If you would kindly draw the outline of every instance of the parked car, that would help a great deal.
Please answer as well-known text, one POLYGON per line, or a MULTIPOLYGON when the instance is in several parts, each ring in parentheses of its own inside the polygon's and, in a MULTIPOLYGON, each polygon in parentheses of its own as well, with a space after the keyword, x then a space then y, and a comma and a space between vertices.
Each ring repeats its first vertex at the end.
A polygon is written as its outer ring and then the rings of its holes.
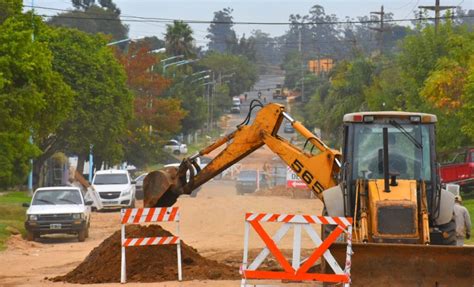
POLYGON ((63 187, 48 187, 38 188, 34 193, 30 204, 24 202, 23 206, 28 207, 26 214, 25 228, 27 232, 27 240, 32 241, 38 238, 42 235, 51 234, 77 234, 79 242, 83 242, 89 235, 90 218, 91 208, 91 202, 86 203, 80 189, 77 187, 61 186, 63 187))
POLYGON ((233 104, 230 111, 232 112, 230 113, 240 113, 241 111, 240 104, 233 104))
POLYGON ((262 188, 268 187, 268 182, 267 177, 264 172, 257 172, 257 170, 242 170, 237 177, 236 184, 237 194, 242 195, 245 193, 254 193, 257 189, 257 173, 259 176, 259 187, 262 188))
POLYGON ((93 178, 92 185, 99 196, 104 208, 134 208, 135 204, 135 181, 132 181, 127 170, 103 170, 101 171, 97 171, 93 178))
POLYGON ((186 154, 188 152, 187 145, 185 144, 183 144, 178 141, 173 139, 173 140, 168 141, 164 146, 164 150, 171 152, 176 155, 182 154, 186 154))
POLYGON ((441 180, 443 184, 453 183, 454 184, 458 184, 464 192, 470 191, 474 189, 474 148, 464 148, 466 149, 459 150, 455 152, 450 156, 450 160, 442 165, 440 168, 441 180))
POLYGON ((295 131, 295 130, 291 124, 292 123, 286 123, 284 127, 284 133, 294 133, 295 131))
POLYGON ((235 96, 235 97, 232 98, 232 104, 235 105, 239 105, 240 107, 241 101, 240 97, 235 96))
POLYGON ((135 198, 139 200, 142 200, 144 197, 143 185, 143 181, 146 176, 149 173, 144 173, 135 178, 135 198))

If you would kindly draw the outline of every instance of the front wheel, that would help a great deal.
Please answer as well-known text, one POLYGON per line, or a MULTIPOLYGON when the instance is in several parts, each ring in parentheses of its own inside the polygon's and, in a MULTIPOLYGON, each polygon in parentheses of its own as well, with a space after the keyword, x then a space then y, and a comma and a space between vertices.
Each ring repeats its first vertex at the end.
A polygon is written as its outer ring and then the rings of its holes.
POLYGON ((86 238, 86 234, 88 233, 87 228, 86 226, 84 229, 78 232, 78 241, 80 242, 84 242, 86 238))
POLYGON ((36 237, 36 234, 35 233, 31 231, 27 231, 26 236, 27 241, 34 241, 36 237))

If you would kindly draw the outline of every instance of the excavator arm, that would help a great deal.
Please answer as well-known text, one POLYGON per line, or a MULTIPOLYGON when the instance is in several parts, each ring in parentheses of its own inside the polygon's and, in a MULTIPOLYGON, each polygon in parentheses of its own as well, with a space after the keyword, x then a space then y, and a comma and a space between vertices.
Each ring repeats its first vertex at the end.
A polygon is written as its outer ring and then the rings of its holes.
POLYGON ((235 131, 223 137, 194 155, 184 159, 178 168, 171 167, 149 173, 144 180, 144 203, 146 207, 163 207, 173 205, 181 194, 189 194, 195 189, 265 144, 299 175, 322 201, 322 191, 336 184, 336 176, 340 168, 340 153, 327 147, 324 143, 302 125, 287 114, 283 105, 273 103, 263 106, 260 102, 253 100, 250 105, 250 109, 246 119, 235 131), (316 148, 315 153, 307 152, 292 144, 285 139, 277 135, 279 129, 284 118, 288 120, 297 131, 306 138, 306 144, 310 143, 316 148), (224 145, 227 145, 202 171, 197 164, 196 159, 213 151, 224 145), (250 124, 252 110, 261 107, 252 123, 250 124))

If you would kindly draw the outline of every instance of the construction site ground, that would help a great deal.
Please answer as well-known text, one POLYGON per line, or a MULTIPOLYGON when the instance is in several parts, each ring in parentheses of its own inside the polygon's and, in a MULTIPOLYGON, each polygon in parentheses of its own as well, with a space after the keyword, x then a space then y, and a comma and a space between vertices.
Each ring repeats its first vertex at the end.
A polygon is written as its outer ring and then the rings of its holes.
MULTIPOLYGON (((184 197, 180 198, 177 204, 181 209, 182 214, 181 229, 182 239, 189 245, 197 249, 202 256, 232 265, 238 265, 242 258, 244 227, 244 214, 248 211, 282 213, 321 214, 322 205, 318 200, 298 199, 274 196, 269 197, 261 196, 237 195, 232 181, 223 181, 215 180, 205 185, 196 198, 184 197)), ((0 286, 51 286, 64 284, 50 282, 47 278, 63 275, 70 271, 85 259, 92 249, 97 246, 106 238, 120 228, 118 211, 112 212, 93 212, 90 233, 90 238, 80 244, 75 237, 54 236, 42 239, 38 242, 28 242, 18 236, 12 237, 8 244, 8 249, 0 254, 0 286)), ((156 286, 217 286, 236 286, 239 281, 221 282, 194 281, 190 282, 169 282, 153 285, 156 286)), ((263 244, 254 232, 250 241, 250 249, 262 248, 263 244)), ((293 236, 290 232, 282 243, 283 248, 291 248, 291 240, 293 236)), ((265 226, 270 232, 274 232, 279 224, 269 223, 265 226)), ((172 232, 174 231, 174 224, 162 224, 164 228, 172 232)), ((305 238, 303 246, 310 246, 309 239, 305 238)), ((111 286, 109 283, 103 286, 111 286)))

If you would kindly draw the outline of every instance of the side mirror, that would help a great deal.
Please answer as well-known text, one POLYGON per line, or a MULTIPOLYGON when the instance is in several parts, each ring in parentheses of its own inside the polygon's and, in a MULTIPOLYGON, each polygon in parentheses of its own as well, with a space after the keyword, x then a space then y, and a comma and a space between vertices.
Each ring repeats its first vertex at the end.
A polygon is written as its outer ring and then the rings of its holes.
POLYGON ((26 208, 30 207, 30 204, 28 203, 24 203, 23 202, 22 207, 26 207, 26 208))
POLYGON ((94 201, 86 201, 85 204, 87 206, 92 206, 93 202, 94 201))
POLYGON ((136 184, 136 182, 137 181, 133 180, 132 179, 131 184, 136 184))

